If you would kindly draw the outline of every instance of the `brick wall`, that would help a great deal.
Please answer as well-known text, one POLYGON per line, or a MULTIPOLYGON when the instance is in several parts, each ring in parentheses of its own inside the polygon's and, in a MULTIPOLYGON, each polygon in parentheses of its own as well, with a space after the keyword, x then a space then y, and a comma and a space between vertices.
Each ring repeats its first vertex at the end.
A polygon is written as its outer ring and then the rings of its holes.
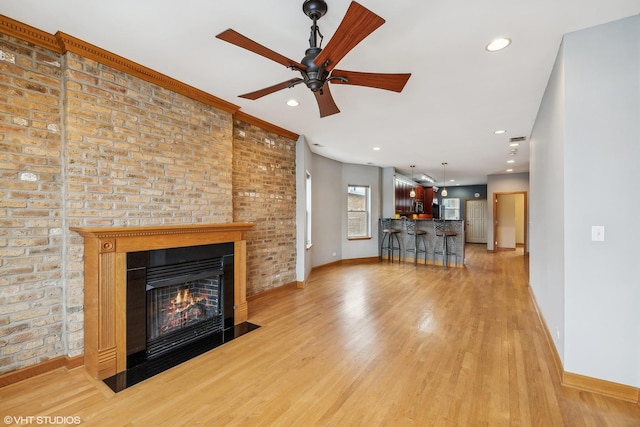
POLYGON ((248 295, 295 280, 295 142, 238 121, 235 132, 231 114, 72 53, 59 55, 0 34, 0 175, 0 374, 64 355, 76 356, 83 353, 83 240, 68 229, 72 226, 98 227, 164 224, 219 223, 247 221, 259 223, 248 237, 248 295))
MULTIPOLYGON (((64 127, 65 131, 65 178, 67 227, 138 226, 161 224, 223 223, 232 221, 231 167, 232 159, 232 123, 230 114, 216 110, 208 106, 75 54, 66 54, 64 127)), ((82 237, 70 233, 68 240, 66 271, 68 347, 70 354, 81 353, 83 348, 83 280, 82 237)))
POLYGON ((0 138, 0 373, 65 354, 64 317, 63 242, 64 238, 62 141, 61 122, 61 56, 5 36, 0 35, 0 138))
POLYGON ((256 226, 249 232, 247 244, 247 295, 255 294, 271 288, 296 281, 295 269, 296 257, 296 222, 295 141, 275 135, 260 128, 240 121, 235 121, 234 127, 233 188, 234 193, 233 202, 234 220, 240 222, 255 222, 256 226))

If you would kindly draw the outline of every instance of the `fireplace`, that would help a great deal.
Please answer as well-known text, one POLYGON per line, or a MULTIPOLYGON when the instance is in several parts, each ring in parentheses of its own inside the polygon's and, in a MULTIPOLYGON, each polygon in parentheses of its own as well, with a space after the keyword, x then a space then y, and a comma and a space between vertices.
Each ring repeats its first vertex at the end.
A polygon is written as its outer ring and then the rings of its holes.
POLYGON ((211 224, 102 228, 70 228, 84 237, 84 367, 94 378, 104 380, 116 392, 250 331, 258 327, 247 322, 248 312, 246 298, 246 245, 247 233, 253 223, 211 224))
POLYGON ((234 298, 234 250, 233 243, 213 244, 127 253, 127 306, 126 310, 127 352, 127 367, 131 368, 150 359, 156 358, 196 341, 204 339, 234 326, 233 304, 234 298))
POLYGON ((115 393, 122 390, 200 354, 238 337, 259 327, 247 322, 235 325, 234 318, 234 243, 221 243, 215 244, 132 252, 127 253, 126 298, 126 329, 127 367, 124 371, 103 380, 115 393))

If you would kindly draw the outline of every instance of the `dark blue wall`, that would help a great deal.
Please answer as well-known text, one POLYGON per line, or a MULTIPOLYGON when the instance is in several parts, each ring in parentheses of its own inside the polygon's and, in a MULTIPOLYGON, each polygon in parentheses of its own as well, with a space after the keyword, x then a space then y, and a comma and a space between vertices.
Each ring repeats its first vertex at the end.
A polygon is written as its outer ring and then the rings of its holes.
MULTIPOLYGON (((475 193, 479 193, 478 199, 487 198, 487 185, 474 185, 470 186, 446 186, 448 194, 446 198, 456 198, 460 199, 460 219, 464 221, 464 205, 465 199, 475 199, 475 193)), ((440 192, 438 190, 438 203, 440 207, 442 204, 440 192)))

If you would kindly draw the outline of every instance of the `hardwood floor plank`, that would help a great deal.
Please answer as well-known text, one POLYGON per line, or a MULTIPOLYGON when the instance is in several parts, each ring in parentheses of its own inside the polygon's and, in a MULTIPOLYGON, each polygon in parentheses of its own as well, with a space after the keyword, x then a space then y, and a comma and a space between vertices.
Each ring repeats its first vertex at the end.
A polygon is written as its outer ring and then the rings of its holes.
POLYGON ((640 409, 637 405, 561 386, 548 343, 527 288, 527 259, 516 251, 488 254, 484 245, 468 245, 466 268, 450 269, 420 265, 381 262, 338 264, 314 270, 304 289, 289 287, 250 300, 250 321, 262 326, 253 332, 116 394, 81 369, 53 371, 0 389, 0 416, 78 416, 82 426, 191 426, 457 426, 640 426, 640 409))

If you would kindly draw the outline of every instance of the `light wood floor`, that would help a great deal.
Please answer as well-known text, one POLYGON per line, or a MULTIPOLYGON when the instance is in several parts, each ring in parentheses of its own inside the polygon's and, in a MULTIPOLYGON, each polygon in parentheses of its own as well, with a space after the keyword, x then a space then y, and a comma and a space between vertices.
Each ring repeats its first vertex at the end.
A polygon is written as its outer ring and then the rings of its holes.
POLYGON ((68 372, 60 370, 0 389, 0 416, 80 416, 82 426, 188 426, 193 425, 300 426, 640 426, 639 406, 560 386, 552 356, 527 289, 525 257, 513 251, 487 255, 485 245, 469 245, 466 269, 446 269, 388 262, 324 267, 314 271, 305 290, 289 288, 269 294, 250 302, 250 320, 262 328, 116 395, 81 369, 68 372))

